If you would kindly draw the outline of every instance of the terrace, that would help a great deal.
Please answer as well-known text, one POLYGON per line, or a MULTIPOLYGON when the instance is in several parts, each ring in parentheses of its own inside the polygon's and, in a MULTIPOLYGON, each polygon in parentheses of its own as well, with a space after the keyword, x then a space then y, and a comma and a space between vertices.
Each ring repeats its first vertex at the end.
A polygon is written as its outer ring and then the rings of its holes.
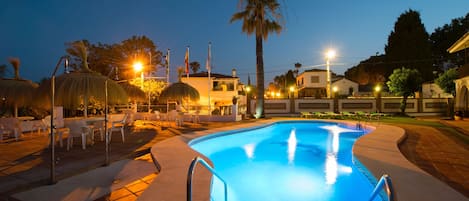
MULTIPOLYGON (((193 138, 202 134, 243 127, 255 124, 264 124, 255 120, 227 123, 205 122, 197 124, 187 123, 182 127, 177 127, 173 121, 168 127, 156 126, 137 121, 135 126, 126 128, 126 143, 119 142, 119 137, 111 142, 111 166, 101 167, 104 161, 104 144, 98 141, 95 145, 85 150, 75 148, 68 152, 62 148, 58 148, 58 155, 60 159, 57 164, 59 183, 67 181, 73 183, 68 191, 64 186, 60 192, 55 190, 57 184, 52 186, 46 185, 48 178, 48 159, 47 137, 33 134, 17 142, 13 141, 7 142, 0 146, 4 155, 2 169, 2 195, 25 199, 29 195, 35 195, 34 192, 46 192, 59 200, 65 197, 74 197, 78 200, 84 200, 83 195, 89 196, 87 200, 101 199, 116 200, 126 197, 126 199, 136 199, 142 194, 154 194, 145 191, 149 188, 156 192, 152 185, 164 172, 158 173, 148 154, 152 147, 166 147, 169 155, 160 152, 158 157, 169 158, 179 148, 167 145, 162 141, 170 139, 174 140, 186 137, 193 138), (95 184, 91 183, 82 177, 97 175, 103 167, 109 174, 95 184), (76 193, 76 189, 81 189, 81 195, 76 193), (70 181, 81 181, 79 184, 70 181), (52 189, 48 191, 43 189, 52 189)), ((413 163, 434 176, 431 181, 439 183, 437 178, 467 196, 469 186, 465 183, 467 172, 464 168, 469 166, 464 158, 467 154, 467 144, 461 143, 456 135, 448 135, 448 131, 463 131, 469 133, 469 121, 459 121, 455 122, 431 119, 419 120, 412 120, 420 123, 408 124, 395 120, 389 120, 389 123, 403 127, 407 134, 407 139, 400 142, 400 150, 413 163), (421 135, 433 135, 422 139, 421 135)), ((404 181, 395 181, 406 174, 394 173, 399 175, 393 176, 394 182, 398 184, 404 181)), ((381 126, 384 122, 369 122, 370 126, 381 126)), ((397 163, 389 162, 400 167, 407 167, 410 163, 404 166, 397 163)), ((373 157, 366 152, 362 157, 373 157)), ((399 139, 390 144, 396 146, 399 139)), ((424 175, 423 171, 416 169, 419 174, 424 175)), ((188 165, 189 161, 182 162, 188 165)), ((398 190, 402 192, 407 190, 398 190)))

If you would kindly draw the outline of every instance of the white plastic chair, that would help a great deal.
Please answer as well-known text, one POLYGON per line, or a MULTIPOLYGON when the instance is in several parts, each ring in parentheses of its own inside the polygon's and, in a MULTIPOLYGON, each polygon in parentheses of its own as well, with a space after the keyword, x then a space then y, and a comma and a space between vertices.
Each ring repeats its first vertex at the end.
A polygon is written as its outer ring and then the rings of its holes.
MULTIPOLYGON (((80 137, 81 137, 82 141, 82 149, 85 150, 86 148, 86 137, 91 135, 91 140, 94 136, 93 133, 91 131, 90 127, 87 126, 85 121, 72 121, 67 125, 70 130, 69 131, 69 135, 67 139, 67 152, 72 146, 73 148, 73 138, 80 137)), ((93 140, 92 140, 92 144, 94 144, 93 140)))
POLYGON ((173 110, 168 113, 168 121, 175 121, 176 126, 178 126, 178 127, 183 125, 183 117, 180 113, 175 110, 173 110))
POLYGON ((100 136, 100 140, 103 141, 104 141, 104 128, 105 124, 104 121, 94 121, 92 125, 92 130, 93 134, 97 132, 98 132, 100 136))
POLYGON ((9 137, 10 134, 13 133, 15 138, 15 141, 18 141, 22 133, 20 121, 16 118, 0 118, 1 132, 1 140, 3 140, 4 135, 8 137, 9 137))
POLYGON ((124 130, 126 123, 126 119, 128 118, 128 114, 125 114, 123 118, 123 119, 116 121, 111 122, 111 125, 108 131, 109 133, 109 141, 111 141, 112 133, 115 131, 119 131, 121 132, 122 140, 123 144, 125 142, 124 131, 124 130))
MULTIPOLYGON (((42 119, 42 123, 43 127, 42 129, 48 133, 48 141, 50 146, 51 130, 50 126, 51 120, 51 116, 49 115, 45 117, 42 119)), ((59 139, 59 143, 60 147, 63 147, 63 134, 69 132, 69 129, 65 127, 61 128, 55 128, 54 131, 56 138, 54 141, 55 142, 57 138, 59 139)), ((54 123, 54 125, 57 125, 57 122, 55 118, 54 123)))

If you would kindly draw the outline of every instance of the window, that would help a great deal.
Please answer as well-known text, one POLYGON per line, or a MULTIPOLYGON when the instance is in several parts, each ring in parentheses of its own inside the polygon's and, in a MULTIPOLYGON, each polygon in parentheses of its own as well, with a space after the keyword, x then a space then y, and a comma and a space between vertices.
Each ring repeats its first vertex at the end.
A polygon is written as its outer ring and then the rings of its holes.
POLYGON ((319 76, 311 76, 311 83, 319 83, 319 76))
POLYGON ((234 81, 213 81, 212 90, 215 91, 233 91, 235 90, 234 81))

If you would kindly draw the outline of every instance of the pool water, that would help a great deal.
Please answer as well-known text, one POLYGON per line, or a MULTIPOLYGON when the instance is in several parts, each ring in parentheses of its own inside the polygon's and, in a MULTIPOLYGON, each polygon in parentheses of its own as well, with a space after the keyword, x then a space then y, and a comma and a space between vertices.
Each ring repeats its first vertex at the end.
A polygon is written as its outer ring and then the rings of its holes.
MULTIPOLYGON (((215 134, 197 139, 189 143, 192 148, 208 157, 213 162, 216 172, 228 183, 228 201, 302 201, 325 200, 331 201, 348 200, 368 200, 373 188, 372 184, 355 165, 352 153, 352 147, 356 139, 367 132, 337 123, 308 121, 286 122, 278 122, 265 127, 237 132, 215 134)), ((224 192, 223 183, 213 176, 212 191, 211 196, 214 201, 224 201, 224 192)))

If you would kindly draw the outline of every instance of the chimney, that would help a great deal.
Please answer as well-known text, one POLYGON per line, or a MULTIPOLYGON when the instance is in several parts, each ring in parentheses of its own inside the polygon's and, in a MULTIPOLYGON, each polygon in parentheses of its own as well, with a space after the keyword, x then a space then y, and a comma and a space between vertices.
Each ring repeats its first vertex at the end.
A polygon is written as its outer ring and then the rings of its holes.
POLYGON ((232 77, 236 77, 236 69, 234 67, 232 70, 232 77))

